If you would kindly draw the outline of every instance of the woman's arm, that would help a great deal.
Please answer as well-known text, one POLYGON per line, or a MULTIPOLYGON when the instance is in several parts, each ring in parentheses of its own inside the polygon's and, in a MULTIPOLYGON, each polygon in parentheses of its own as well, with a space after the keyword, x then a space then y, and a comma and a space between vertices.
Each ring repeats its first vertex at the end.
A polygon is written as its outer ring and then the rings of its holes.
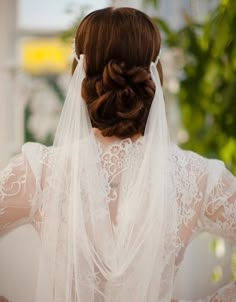
POLYGON ((9 163, 6 168, 0 171, 0 236, 4 235, 14 228, 25 223, 30 222, 31 217, 31 211, 33 200, 35 196, 36 184, 34 176, 28 161, 23 153, 12 159, 9 163))
POLYGON ((187 300, 179 299, 181 300, 172 299, 171 302, 235 302, 236 300, 236 282, 233 282, 223 287, 213 294, 207 297, 202 299, 192 300, 187 300))
MULTIPOLYGON (((206 190, 202 206, 199 222, 201 230, 220 236, 234 243, 236 242, 236 177, 229 172, 225 167, 223 163, 217 160, 208 160, 208 168, 206 190)), ((172 300, 172 302, 236 302, 236 282, 233 282, 220 289, 210 296, 201 299, 191 300, 172 300)))

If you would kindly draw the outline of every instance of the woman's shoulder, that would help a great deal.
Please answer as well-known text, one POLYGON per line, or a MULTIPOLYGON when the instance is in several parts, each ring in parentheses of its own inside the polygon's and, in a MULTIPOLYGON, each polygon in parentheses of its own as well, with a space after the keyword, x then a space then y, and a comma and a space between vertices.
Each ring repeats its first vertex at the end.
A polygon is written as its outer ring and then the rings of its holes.
POLYGON ((57 148, 53 146, 47 146, 43 144, 35 142, 27 142, 22 146, 21 150, 23 154, 30 158, 40 158, 42 159, 47 157, 51 154, 55 153, 57 148))
POLYGON ((55 147, 51 146, 47 146, 39 143, 31 142, 27 142, 22 146, 21 150, 23 155, 26 159, 30 166, 35 176, 40 175, 41 173, 42 168, 47 162, 50 155, 54 153, 54 151, 55 147))
POLYGON ((181 167, 187 167, 190 169, 195 169, 195 170, 199 169, 203 170, 204 169, 208 170, 212 168, 217 168, 221 169, 225 167, 224 162, 216 158, 209 158, 198 153, 192 150, 188 150, 184 149, 176 144, 172 143, 171 145, 170 152, 171 159, 173 163, 181 167))
POLYGON ((46 152, 50 149, 54 147, 51 146, 49 147, 43 144, 35 142, 25 142, 27 143, 23 144, 21 149, 24 154, 25 152, 29 154, 32 153, 39 153, 46 152))

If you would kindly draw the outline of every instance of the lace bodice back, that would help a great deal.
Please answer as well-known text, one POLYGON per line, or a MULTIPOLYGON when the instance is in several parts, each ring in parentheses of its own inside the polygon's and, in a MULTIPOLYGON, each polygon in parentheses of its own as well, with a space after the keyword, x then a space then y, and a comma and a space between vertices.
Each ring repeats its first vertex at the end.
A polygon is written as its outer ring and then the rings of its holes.
MULTIPOLYGON (((193 238, 202 231, 208 231, 223 236, 234 241, 236 237, 236 179, 224 166, 220 161, 207 159, 189 151, 184 151, 172 144, 170 154, 169 202, 177 203, 177 229, 171 240, 171 244, 168 248, 166 257, 168 260, 168 253, 175 253, 176 272, 183 258, 186 247, 193 238)), ((48 164, 48 159, 55 151, 52 147, 48 147, 38 144, 28 143, 23 146, 21 154, 14 158, 6 168, 0 173, 0 233, 4 234, 19 225, 31 222, 40 234, 40 218, 44 203, 43 196, 45 170, 49 169, 48 164)), ((135 162, 140 161, 143 155, 143 141, 141 137, 134 142, 130 138, 106 144, 98 141, 100 156, 106 182, 106 187, 111 218, 115 230, 119 215, 122 210, 122 202, 119 202, 120 190, 124 189, 120 185, 120 176, 127 170, 133 168, 135 162)))
POLYGON ((110 212, 112 219, 114 225, 116 225, 119 215, 118 206, 119 195, 119 191, 123 189, 125 191, 124 187, 120 188, 120 178, 122 173, 129 169, 133 169, 135 166, 135 161, 140 161, 142 154, 142 137, 133 143, 131 139, 128 138, 123 140, 105 144, 98 140, 99 153, 102 165, 103 171, 104 176, 105 174, 106 187, 110 212))

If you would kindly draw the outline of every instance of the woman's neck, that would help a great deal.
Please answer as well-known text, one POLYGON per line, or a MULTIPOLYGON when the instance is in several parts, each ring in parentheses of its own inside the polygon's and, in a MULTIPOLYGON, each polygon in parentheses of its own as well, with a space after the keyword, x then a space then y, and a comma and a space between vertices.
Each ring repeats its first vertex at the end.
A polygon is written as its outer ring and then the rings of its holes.
MULTIPOLYGON (((100 140, 101 142, 106 144, 107 143, 111 143, 115 141, 121 141, 122 139, 116 136, 103 136, 101 132, 102 131, 97 128, 93 128, 93 132, 96 138, 100 140)), ((138 133, 134 135, 130 137, 129 137, 133 142, 137 140, 141 135, 142 134, 138 133)))

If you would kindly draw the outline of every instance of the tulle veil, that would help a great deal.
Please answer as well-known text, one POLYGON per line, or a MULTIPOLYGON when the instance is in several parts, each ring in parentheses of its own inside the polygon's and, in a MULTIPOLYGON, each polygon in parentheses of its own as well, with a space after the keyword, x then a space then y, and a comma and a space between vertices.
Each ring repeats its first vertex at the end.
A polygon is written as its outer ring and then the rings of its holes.
POLYGON ((107 184, 100 156, 98 143, 93 133, 86 104, 81 95, 81 87, 85 74, 85 55, 80 55, 77 66, 72 77, 56 134, 53 146, 47 156, 47 164, 44 173, 44 189, 42 193, 43 207, 42 212, 41 247, 36 296, 35 302, 133 302, 170 302, 173 287, 174 271, 174 253, 165 253, 174 246, 176 227, 176 205, 170 203, 168 192, 171 176, 169 172, 169 152, 170 142, 166 118, 164 98, 158 72, 154 61, 150 66, 150 73, 156 87, 155 95, 153 100, 141 146, 142 154, 139 159, 134 159, 132 168, 124 170, 120 174, 119 195, 117 199, 118 214, 116 223, 112 221, 109 208, 107 184))

